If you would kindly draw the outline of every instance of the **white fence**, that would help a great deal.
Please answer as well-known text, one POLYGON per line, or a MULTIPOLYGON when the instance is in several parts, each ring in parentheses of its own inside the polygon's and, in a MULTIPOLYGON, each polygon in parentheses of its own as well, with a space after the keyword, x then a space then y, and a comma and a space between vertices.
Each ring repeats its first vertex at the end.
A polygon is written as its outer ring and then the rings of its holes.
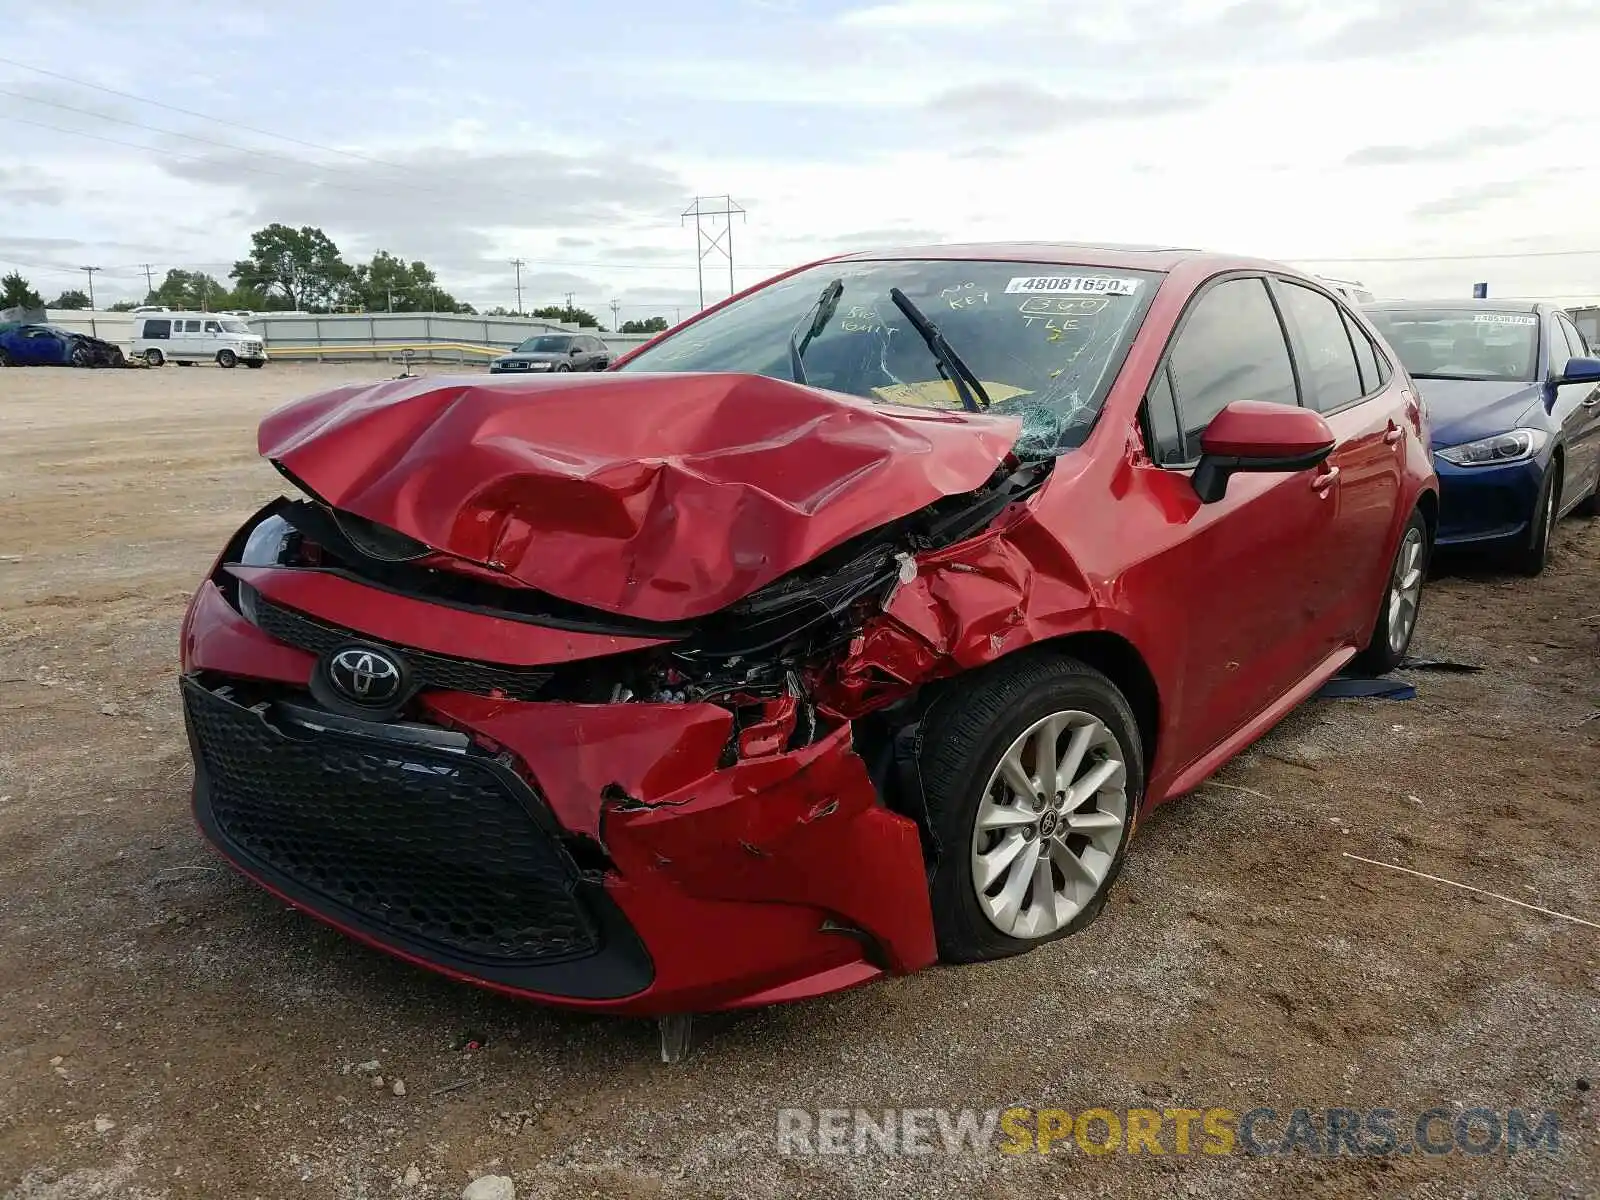
MULTIPOLYGON (((579 332, 578 326, 544 320, 443 314, 386 314, 274 315, 266 312, 246 319, 247 324, 261 336, 272 359, 321 361, 398 360, 408 348, 414 360, 480 364, 531 337, 544 333, 579 332)), ((132 340, 133 317, 127 313, 51 310, 48 315, 51 323, 126 345, 132 340)), ((649 335, 605 333, 597 335, 618 355, 650 339, 649 335)))

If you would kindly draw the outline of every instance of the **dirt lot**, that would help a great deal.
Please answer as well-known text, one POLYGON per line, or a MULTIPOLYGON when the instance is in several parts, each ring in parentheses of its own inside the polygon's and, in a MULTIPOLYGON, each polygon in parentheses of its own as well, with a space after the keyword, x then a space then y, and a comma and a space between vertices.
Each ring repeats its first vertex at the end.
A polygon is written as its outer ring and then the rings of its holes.
POLYGON ((925 974, 717 1024, 689 1063, 663 1068, 650 1024, 561 1016, 449 984, 350 944, 218 869, 187 817, 189 768, 173 680, 183 600, 234 525, 279 487, 253 450, 255 420, 281 400, 376 369, 272 365, 266 371, 0 372, 0 1190, 14 1197, 455 1197, 477 1173, 511 1174, 523 1196, 1302 1196, 1588 1196, 1600 1193, 1593 1078, 1600 1059, 1600 931, 1347 859, 1344 852, 1395 862, 1600 923, 1600 721, 1579 722, 1600 707, 1600 522, 1564 522, 1557 565, 1538 582, 1460 572, 1429 584, 1417 651, 1483 665, 1481 675, 1414 674, 1416 701, 1313 701, 1200 793, 1163 809, 1143 827, 1105 918, 1079 936, 1015 961, 925 974), (783 1157, 776 1150, 779 1107, 1008 1107, 1089 1108, 1389 1107, 1405 1122, 1429 1107, 1554 1110, 1560 1121, 1560 1153, 1340 1158, 1109 1154, 783 1157))

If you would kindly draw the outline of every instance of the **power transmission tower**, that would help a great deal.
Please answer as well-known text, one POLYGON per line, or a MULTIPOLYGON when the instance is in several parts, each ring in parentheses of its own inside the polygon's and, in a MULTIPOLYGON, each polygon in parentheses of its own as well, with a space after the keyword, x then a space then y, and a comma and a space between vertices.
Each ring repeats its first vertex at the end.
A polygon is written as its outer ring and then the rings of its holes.
POLYGON ((613 316, 613 322, 612 329, 614 333, 619 330, 619 322, 620 302, 618 298, 615 298, 611 301, 610 306, 613 316))
POLYGON ((570 319, 573 311, 573 302, 575 293, 568 291, 565 295, 565 309, 564 318, 570 319))
POLYGON ((516 311, 518 316, 522 316, 522 288, 520 275, 522 267, 526 264, 524 259, 516 258, 509 262, 514 266, 516 274, 516 311))
POLYGON ((727 259, 730 296, 734 291, 734 263, 732 239, 732 216, 737 215, 745 219, 745 210, 727 195, 708 197, 695 197, 693 204, 682 214, 680 225, 685 224, 692 216, 695 225, 697 246, 697 277, 700 309, 705 309, 705 299, 703 269, 706 257, 714 251, 720 252, 727 259), (708 233, 706 226, 708 220, 713 231, 708 233), (717 229, 719 220, 726 223, 717 229))

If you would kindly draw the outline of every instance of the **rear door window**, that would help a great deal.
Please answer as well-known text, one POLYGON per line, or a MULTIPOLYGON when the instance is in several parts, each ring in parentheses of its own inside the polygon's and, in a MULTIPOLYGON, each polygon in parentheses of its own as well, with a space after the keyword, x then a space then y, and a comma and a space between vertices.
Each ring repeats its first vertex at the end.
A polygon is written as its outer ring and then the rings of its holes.
POLYGON ((1326 295, 1288 280, 1278 280, 1278 288, 1289 322, 1297 334, 1296 350, 1299 358, 1309 406, 1325 413, 1334 411, 1359 399, 1365 392, 1356 354, 1338 305, 1326 295))
POLYGON ((1182 461, 1194 461, 1200 455, 1200 434, 1221 409, 1238 399, 1293 405, 1299 404, 1296 380, 1284 330, 1262 277, 1242 277, 1225 280, 1210 287, 1191 307, 1170 356, 1170 378, 1180 419, 1182 461))

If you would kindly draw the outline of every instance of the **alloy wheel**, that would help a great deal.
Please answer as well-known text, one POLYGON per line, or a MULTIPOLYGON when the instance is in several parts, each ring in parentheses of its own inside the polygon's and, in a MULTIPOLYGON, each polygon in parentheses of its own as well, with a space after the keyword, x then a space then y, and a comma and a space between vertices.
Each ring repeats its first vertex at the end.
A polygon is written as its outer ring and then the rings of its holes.
POLYGON ((1015 739, 992 772, 976 814, 971 843, 972 882, 981 909, 994 928, 1016 939, 1038 939, 1062 929, 1089 904, 1104 884, 1116 858, 1128 815, 1126 752, 1104 722, 1088 712, 1064 710, 1036 722, 1015 739))
POLYGON ((1416 620, 1423 581, 1423 563, 1424 545, 1423 532, 1413 525, 1407 530, 1395 563, 1388 604, 1388 636, 1391 650, 1397 653, 1406 646, 1416 620))

